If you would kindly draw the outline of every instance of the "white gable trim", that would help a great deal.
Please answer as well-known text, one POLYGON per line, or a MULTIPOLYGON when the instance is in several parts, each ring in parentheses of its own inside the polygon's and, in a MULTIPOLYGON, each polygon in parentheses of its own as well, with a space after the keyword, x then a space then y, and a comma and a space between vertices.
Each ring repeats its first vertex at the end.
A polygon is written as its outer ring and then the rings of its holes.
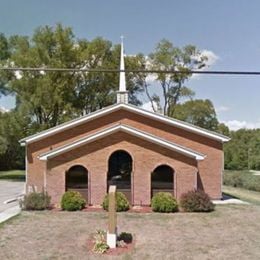
POLYGON ((60 125, 41 132, 23 139, 19 141, 23 145, 40 140, 46 137, 60 132, 64 130, 69 129, 76 126, 100 117, 105 115, 116 111, 120 109, 124 109, 131 112, 168 124, 200 135, 222 142, 226 142, 230 140, 230 138, 220 134, 198 127, 188 123, 171 118, 152 112, 148 111, 132 105, 126 104, 117 104, 97 111, 89 114, 85 116, 75 119, 60 125))
POLYGON ((43 154, 38 157, 40 160, 47 160, 69 151, 86 144, 90 143, 94 141, 112 134, 116 132, 121 131, 145 140, 150 142, 164 147, 192 158, 199 160, 203 160, 206 156, 200 153, 196 152, 192 150, 176 144, 157 137, 148 133, 139 130, 125 125, 117 124, 117 125, 110 127, 95 133, 87 136, 71 143, 58 148, 43 154))

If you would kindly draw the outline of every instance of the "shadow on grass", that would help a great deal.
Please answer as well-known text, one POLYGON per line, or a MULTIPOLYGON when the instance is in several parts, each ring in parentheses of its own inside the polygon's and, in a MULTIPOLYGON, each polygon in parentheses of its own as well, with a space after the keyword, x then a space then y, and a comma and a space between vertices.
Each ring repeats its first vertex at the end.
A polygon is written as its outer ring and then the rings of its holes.
POLYGON ((242 199, 240 197, 236 196, 233 195, 233 194, 226 192, 222 192, 223 198, 223 200, 230 199, 242 199))

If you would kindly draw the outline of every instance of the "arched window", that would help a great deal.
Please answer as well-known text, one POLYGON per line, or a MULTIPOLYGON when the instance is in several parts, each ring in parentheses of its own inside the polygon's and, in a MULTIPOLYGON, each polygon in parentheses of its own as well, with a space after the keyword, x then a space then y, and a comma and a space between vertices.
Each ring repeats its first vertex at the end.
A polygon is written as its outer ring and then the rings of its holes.
POLYGON ((80 192, 85 199, 87 200, 88 198, 88 170, 84 167, 80 165, 76 165, 72 167, 66 172, 66 191, 71 190, 80 192))
POLYGON ((151 177, 151 192, 153 197, 157 192, 169 192, 173 194, 174 188, 174 171, 170 166, 164 165, 160 165, 152 172, 151 177))
POLYGON ((131 203, 131 184, 132 162, 132 158, 130 154, 125 151, 121 150, 118 150, 111 154, 111 155, 108 162, 108 172, 107 177, 108 189, 110 185, 116 185, 117 187, 117 191, 123 192, 131 203))

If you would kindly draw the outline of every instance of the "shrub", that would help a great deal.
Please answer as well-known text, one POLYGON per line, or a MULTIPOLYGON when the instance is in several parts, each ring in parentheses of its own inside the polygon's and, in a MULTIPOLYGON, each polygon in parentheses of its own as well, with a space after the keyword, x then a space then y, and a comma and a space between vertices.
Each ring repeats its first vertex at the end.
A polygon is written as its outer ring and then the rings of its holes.
POLYGON ((125 242, 127 244, 131 243, 133 241, 133 237, 131 233, 123 232, 118 236, 118 241, 122 241, 121 240, 125 242))
MULTIPOLYGON (((123 211, 127 211, 129 208, 129 203, 127 199, 123 193, 121 192, 116 192, 116 211, 118 212, 123 211)), ((108 210, 108 204, 109 200, 108 198, 108 194, 107 194, 104 199, 102 205, 103 209, 108 210)))
POLYGON ((23 199, 19 201, 20 207, 24 210, 42 210, 47 209, 50 205, 51 197, 46 193, 48 192, 32 192, 26 195, 25 195, 23 199))
POLYGON ((238 172, 231 172, 233 173, 231 173, 226 174, 225 172, 223 179, 223 184, 226 185, 236 187, 242 187, 243 185, 243 180, 241 174, 238 172))
POLYGON ((85 199, 82 196, 79 192, 73 191, 68 191, 63 194, 61 202, 61 206, 63 210, 72 211, 80 210, 85 207, 86 203, 85 199))
POLYGON ((256 176, 252 174, 254 173, 247 171, 225 171, 224 173, 223 184, 229 186, 238 187, 250 190, 256 191, 260 191, 260 180, 259 176, 256 176))
POLYGON ((190 191, 182 195, 180 199, 180 205, 184 211, 189 212, 209 212, 214 210, 214 205, 211 201, 209 196, 204 191, 198 190, 193 190, 195 191, 190 191))
POLYGON ((177 211, 178 207, 176 199, 169 193, 167 192, 160 192, 153 196, 151 205, 154 212, 164 212, 166 213, 173 212, 177 211))

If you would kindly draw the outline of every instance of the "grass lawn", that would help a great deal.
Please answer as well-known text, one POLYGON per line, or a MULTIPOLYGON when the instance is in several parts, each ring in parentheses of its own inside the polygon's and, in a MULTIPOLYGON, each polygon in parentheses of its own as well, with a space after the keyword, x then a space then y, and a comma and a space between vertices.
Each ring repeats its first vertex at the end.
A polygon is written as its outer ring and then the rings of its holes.
POLYGON ((257 191, 260 192, 260 176, 257 176, 255 175, 251 172, 247 170, 237 171, 225 170, 223 178, 223 184, 227 186, 230 186, 237 187, 249 190, 257 191))
POLYGON ((230 195, 249 202, 255 204, 260 205, 260 176, 257 176, 253 174, 253 173, 246 170, 242 171, 235 171, 225 170, 224 175, 223 183, 224 183, 222 190, 225 194, 230 195))
MULTIPOLYGON (((150 213, 118 213, 118 222, 119 232, 124 231, 133 233, 136 241, 133 251, 113 258, 118 259, 229 259, 259 259, 260 251, 259 243, 260 237, 260 207, 255 205, 220 205, 211 213, 178 213, 172 214, 150 213)), ((42 212, 22 212, 20 216, 14 218, 0 226, 0 259, 100 259, 100 255, 95 255, 87 250, 86 242, 97 229, 107 229, 107 213, 99 212, 68 212, 44 211, 42 212)))
POLYGON ((10 180, 21 181, 25 181, 25 171, 23 170, 12 170, 8 171, 0 171, 0 180, 10 180))
POLYGON ((230 195, 232 196, 248 202, 258 205, 260 205, 260 192, 252 191, 240 188, 230 187, 232 186, 227 186, 223 185, 222 190, 225 194, 230 195))

